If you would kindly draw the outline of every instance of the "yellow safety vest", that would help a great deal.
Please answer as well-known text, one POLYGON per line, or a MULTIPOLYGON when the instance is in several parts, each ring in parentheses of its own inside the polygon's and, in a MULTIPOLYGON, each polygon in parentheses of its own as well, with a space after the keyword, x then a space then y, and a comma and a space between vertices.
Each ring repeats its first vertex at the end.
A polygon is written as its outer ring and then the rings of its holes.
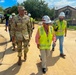
POLYGON ((31 17, 30 16, 30 21, 33 22, 33 18, 31 17))
POLYGON ((56 22, 58 26, 58 30, 55 32, 57 36, 61 36, 64 35, 65 31, 66 26, 67 28, 67 23, 64 19, 62 22, 62 26, 59 20, 56 21, 56 22))
POLYGON ((46 33, 43 26, 42 25, 39 29, 39 33, 40 37, 39 42, 41 51, 42 50, 46 50, 44 49, 49 50, 50 50, 51 42, 52 44, 53 32, 53 27, 51 26, 49 26, 49 31, 48 36, 46 33))

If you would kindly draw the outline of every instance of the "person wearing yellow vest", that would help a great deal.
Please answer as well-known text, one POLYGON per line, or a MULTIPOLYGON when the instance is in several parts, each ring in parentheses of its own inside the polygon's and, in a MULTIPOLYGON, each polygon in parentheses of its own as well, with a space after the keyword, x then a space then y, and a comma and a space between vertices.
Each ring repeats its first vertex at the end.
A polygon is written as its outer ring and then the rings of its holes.
MULTIPOLYGON (((56 36, 56 39, 59 39, 60 52, 60 57, 65 58, 66 55, 63 53, 63 48, 64 36, 66 37, 67 31, 67 22, 64 20, 65 14, 66 13, 62 12, 59 14, 59 20, 57 20, 55 25, 54 28, 56 36)), ((54 49, 55 45, 53 43, 52 51, 54 51, 54 49)))
POLYGON ((33 31, 34 28, 33 21, 34 21, 32 17, 30 17, 31 27, 33 31))
POLYGON ((34 21, 33 16, 32 18, 30 12, 28 15, 30 19, 30 23, 31 31, 31 35, 32 37, 32 33, 34 28, 34 22, 33 24, 34 21))
POLYGON ((54 35, 54 31, 52 26, 50 26, 51 22, 50 18, 48 17, 50 16, 45 15, 45 17, 44 15, 42 19, 43 25, 38 28, 35 39, 37 46, 37 48, 41 49, 40 50, 42 62, 42 72, 45 73, 46 73, 46 68, 47 68, 46 64, 47 58, 50 54, 50 48, 53 40, 54 44, 56 40, 52 37, 56 36, 54 35))

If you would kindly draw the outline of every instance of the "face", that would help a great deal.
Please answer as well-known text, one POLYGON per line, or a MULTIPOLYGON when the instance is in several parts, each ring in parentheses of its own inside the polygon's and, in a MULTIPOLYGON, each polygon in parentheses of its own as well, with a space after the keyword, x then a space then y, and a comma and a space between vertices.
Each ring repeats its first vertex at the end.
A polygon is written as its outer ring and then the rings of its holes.
POLYGON ((60 16, 59 19, 61 21, 65 18, 62 16, 60 16))
POLYGON ((49 24, 47 23, 48 24, 43 23, 43 25, 47 30, 49 28, 49 24))
POLYGON ((24 10, 26 16, 27 15, 28 15, 26 10, 25 12, 24 10))
POLYGON ((18 8, 18 10, 19 14, 24 15, 24 10, 22 10, 18 8))
POLYGON ((12 15, 12 17, 13 19, 15 15, 12 15))

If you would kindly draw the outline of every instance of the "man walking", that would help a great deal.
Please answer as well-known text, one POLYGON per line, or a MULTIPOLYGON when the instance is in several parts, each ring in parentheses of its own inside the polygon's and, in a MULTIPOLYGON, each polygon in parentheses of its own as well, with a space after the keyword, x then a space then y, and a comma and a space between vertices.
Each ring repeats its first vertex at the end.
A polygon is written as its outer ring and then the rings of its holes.
MULTIPOLYGON (((67 22, 64 20, 65 14, 66 13, 62 12, 59 14, 59 20, 57 20, 55 25, 54 28, 56 36, 56 39, 59 39, 60 52, 60 56, 63 58, 65 58, 66 55, 64 54, 63 49, 64 35, 66 38, 67 32, 67 22)), ((53 43, 52 51, 54 51, 55 45, 53 43)))
POLYGON ((46 67, 47 69, 46 61, 47 63, 47 58, 50 54, 50 48, 52 41, 52 39, 55 44, 55 39, 53 39, 55 35, 54 34, 53 28, 54 27, 50 26, 51 21, 49 17, 50 16, 45 15, 44 17, 43 15, 42 22, 43 20, 43 25, 40 27, 39 28, 36 34, 35 41, 36 39, 37 48, 41 49, 40 50, 42 62, 42 72, 45 73, 46 73, 46 67))
POLYGON ((18 65, 21 65, 22 61, 21 62, 22 52, 22 42, 24 45, 24 58, 26 61, 28 49, 29 36, 30 30, 30 21, 28 16, 26 15, 25 14, 24 10, 25 12, 25 8, 22 6, 18 6, 18 10, 19 14, 15 17, 15 26, 14 31, 15 29, 15 35, 17 44, 18 56, 18 65))

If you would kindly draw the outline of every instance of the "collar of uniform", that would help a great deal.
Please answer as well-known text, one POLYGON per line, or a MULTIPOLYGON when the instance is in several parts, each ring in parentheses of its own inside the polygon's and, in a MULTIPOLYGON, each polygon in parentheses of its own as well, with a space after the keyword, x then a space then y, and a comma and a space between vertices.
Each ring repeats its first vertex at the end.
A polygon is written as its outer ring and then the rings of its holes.
POLYGON ((25 16, 25 15, 22 17, 18 14, 18 16, 19 18, 24 18, 25 16))

